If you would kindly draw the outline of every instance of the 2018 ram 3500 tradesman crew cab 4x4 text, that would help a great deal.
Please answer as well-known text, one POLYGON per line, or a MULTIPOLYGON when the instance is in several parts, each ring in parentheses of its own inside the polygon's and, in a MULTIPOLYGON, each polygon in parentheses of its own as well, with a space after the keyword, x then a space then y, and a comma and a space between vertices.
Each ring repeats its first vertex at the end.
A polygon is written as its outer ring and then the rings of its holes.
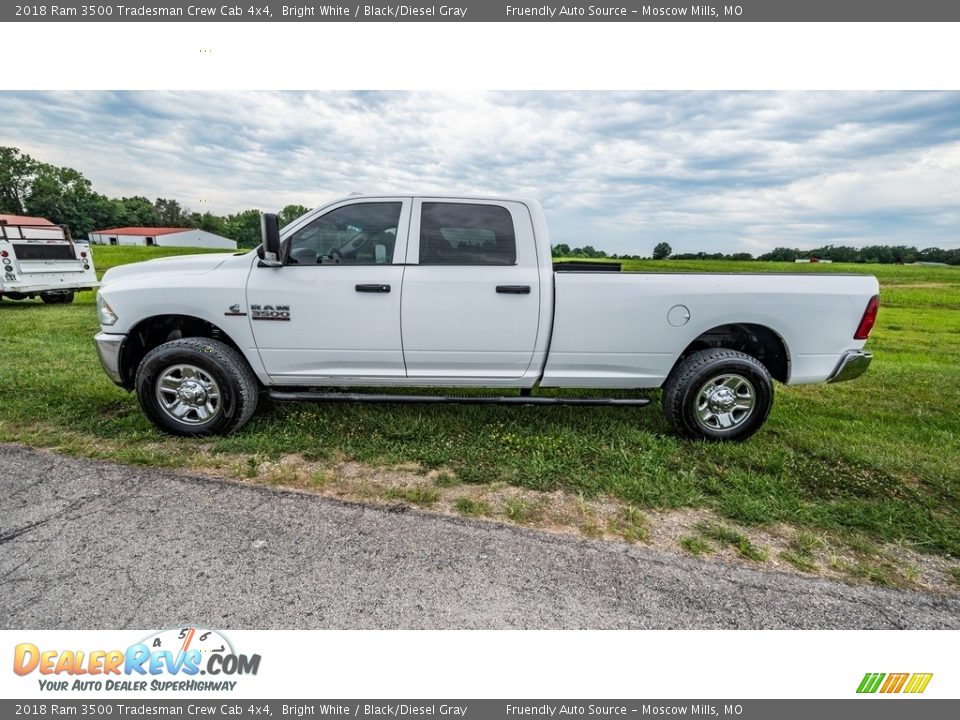
POLYGON ((274 215, 263 216, 263 245, 245 254, 169 258, 111 268, 104 277, 98 299, 101 332, 95 337, 102 364, 116 384, 137 392, 143 411, 161 430, 182 435, 225 434, 242 426, 254 412, 261 392, 279 400, 645 405, 647 397, 594 398, 532 395, 531 388, 662 388, 664 413, 677 432, 692 438, 745 440, 763 424, 772 406, 775 379, 786 385, 845 380, 862 375, 872 356, 862 350, 876 314, 879 284, 872 276, 828 274, 626 273, 553 266, 548 229, 540 203, 526 199, 357 195, 318 208, 280 230, 274 215), (346 392, 336 388, 379 388, 475 387, 517 390, 509 395, 413 395, 346 392))

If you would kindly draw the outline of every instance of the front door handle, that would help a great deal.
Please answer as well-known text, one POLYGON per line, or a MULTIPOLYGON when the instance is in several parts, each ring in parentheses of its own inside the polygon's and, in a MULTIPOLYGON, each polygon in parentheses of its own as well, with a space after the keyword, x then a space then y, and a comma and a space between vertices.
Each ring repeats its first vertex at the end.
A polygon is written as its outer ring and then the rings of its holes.
POLYGON ((527 285, 498 285, 495 291, 499 294, 531 294, 531 286, 527 285))
POLYGON ((389 293, 391 290, 391 286, 383 284, 357 284, 355 287, 356 292, 369 293, 389 293))

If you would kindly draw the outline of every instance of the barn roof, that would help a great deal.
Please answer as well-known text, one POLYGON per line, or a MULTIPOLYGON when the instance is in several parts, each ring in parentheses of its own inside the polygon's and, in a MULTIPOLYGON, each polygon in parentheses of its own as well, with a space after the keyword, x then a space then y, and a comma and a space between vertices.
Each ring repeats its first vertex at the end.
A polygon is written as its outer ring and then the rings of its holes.
POLYGON ((185 232, 197 229, 180 227, 175 228, 165 227, 121 227, 92 231, 97 234, 106 234, 148 236, 153 236, 185 232))

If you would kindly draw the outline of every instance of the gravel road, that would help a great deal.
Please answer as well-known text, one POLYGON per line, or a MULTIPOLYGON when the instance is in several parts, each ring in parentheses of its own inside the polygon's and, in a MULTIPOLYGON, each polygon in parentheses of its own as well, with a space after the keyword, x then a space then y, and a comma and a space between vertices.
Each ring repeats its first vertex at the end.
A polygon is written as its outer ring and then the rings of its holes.
POLYGON ((0 444, 0 628, 161 628, 187 623, 230 629, 324 628, 960 628, 960 599, 810 579, 622 545, 572 539, 498 524, 339 502, 311 495, 58 455, 0 444))

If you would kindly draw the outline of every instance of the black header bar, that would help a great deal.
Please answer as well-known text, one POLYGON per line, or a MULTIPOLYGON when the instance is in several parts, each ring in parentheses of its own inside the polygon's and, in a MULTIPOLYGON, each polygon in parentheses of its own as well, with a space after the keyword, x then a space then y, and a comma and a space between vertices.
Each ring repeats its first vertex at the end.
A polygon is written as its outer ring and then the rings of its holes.
POLYGON ((400 3, 372 0, 344 3, 253 1, 223 3, 198 0, 131 0, 121 3, 104 3, 87 0, 59 0, 55 2, 13 3, 0 5, 0 22, 386 22, 935 22, 960 21, 960 3, 941 0, 734 0, 702 4, 663 1, 611 0, 592 3, 532 2, 528 0, 453 0, 448 4, 418 2, 400 3))

